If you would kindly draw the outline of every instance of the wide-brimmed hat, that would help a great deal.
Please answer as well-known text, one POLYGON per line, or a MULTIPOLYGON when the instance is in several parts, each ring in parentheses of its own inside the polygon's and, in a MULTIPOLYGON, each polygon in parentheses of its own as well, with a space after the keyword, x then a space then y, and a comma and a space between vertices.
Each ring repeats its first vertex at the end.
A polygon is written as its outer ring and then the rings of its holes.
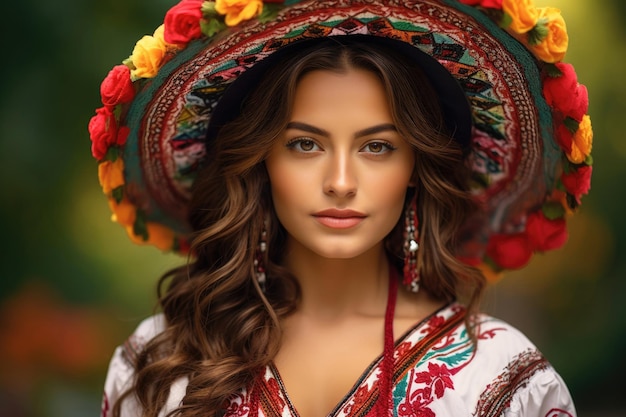
MULTIPOLYGON (((186 218, 191 186, 200 167, 211 162, 206 150, 212 118, 228 90, 243 74, 283 48, 312 39, 358 35, 392 42, 440 64, 425 72, 435 85, 442 68, 456 80, 464 107, 469 103, 470 124, 442 108, 452 124, 467 132, 467 162, 474 173, 469 180, 472 192, 482 208, 480 215, 469 219, 458 255, 472 265, 488 267, 492 272, 523 267, 533 254, 561 247, 567 238, 566 217, 576 209, 590 185, 592 135, 586 87, 578 83, 573 66, 562 62, 568 45, 566 27, 558 8, 537 8, 528 0, 385 0, 262 1, 258 0, 183 0, 168 11, 161 26, 137 42, 130 57, 112 69, 101 85, 102 104, 89 124, 93 155, 98 161, 99 179, 113 212, 113 219, 124 227, 133 241, 183 253, 189 250, 190 229, 186 218)), ((435 87, 445 103, 448 92, 435 87)))

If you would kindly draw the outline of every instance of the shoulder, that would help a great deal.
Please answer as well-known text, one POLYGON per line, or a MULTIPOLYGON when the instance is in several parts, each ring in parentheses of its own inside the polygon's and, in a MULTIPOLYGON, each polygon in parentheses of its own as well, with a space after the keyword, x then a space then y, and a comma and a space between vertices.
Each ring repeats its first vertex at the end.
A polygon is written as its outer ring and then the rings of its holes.
POLYGON ((572 399, 563 380, 547 359, 527 336, 509 323, 485 314, 476 315, 476 333, 477 341, 475 353, 465 375, 464 384, 472 384, 476 401, 475 410, 477 415, 494 416, 546 416, 550 415, 561 416, 574 416, 575 412, 572 399))
POLYGON ((575 416, 575 410, 566 385, 547 359, 523 333, 510 324, 485 314, 479 314, 472 317, 475 327, 473 331, 476 343, 472 343, 472 331, 466 327, 467 311, 457 303, 441 310, 433 316, 411 336, 418 335, 413 346, 399 353, 402 358, 406 358, 409 371, 400 384, 407 389, 404 401, 412 407, 417 406, 429 409, 435 415, 467 416, 471 415, 519 417, 526 416, 575 416), (412 397, 421 398, 418 404, 411 404, 412 397))
POLYGON ((134 364, 137 357, 149 342, 164 331, 166 326, 166 320, 162 313, 148 317, 142 321, 119 349, 123 359, 131 365, 134 364))
MULTIPOLYGON (((145 319, 139 324, 135 330, 124 343, 116 348, 110 362, 105 382, 102 409, 102 417, 109 417, 115 403, 133 384, 135 373, 135 363, 138 355, 145 347, 148 342, 161 333, 162 333, 166 326, 165 318, 162 314, 158 314, 145 319)), ((138 405, 131 397, 123 403, 122 415, 140 415, 138 405)))

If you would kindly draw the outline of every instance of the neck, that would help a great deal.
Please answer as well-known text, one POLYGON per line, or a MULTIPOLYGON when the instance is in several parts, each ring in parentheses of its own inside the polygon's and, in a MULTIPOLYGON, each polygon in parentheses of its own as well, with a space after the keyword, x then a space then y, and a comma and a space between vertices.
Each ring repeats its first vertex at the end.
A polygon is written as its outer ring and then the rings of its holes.
POLYGON ((301 313, 315 316, 321 319, 334 320, 341 316, 354 315, 380 316, 384 315, 387 298, 389 274, 389 263, 382 244, 377 246, 355 258, 345 259, 333 259, 322 257, 296 243, 291 243, 288 247, 286 261, 286 266, 299 282, 302 293, 302 300, 298 308, 301 313))

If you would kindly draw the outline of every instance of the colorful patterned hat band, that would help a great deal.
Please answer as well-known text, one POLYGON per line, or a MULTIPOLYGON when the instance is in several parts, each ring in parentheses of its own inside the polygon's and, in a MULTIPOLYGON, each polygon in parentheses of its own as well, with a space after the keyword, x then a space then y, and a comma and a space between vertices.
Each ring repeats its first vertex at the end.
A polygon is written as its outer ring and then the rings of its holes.
POLYGON ((586 87, 578 83, 573 66, 563 63, 568 41, 565 24, 557 8, 536 8, 530 0, 441 0, 401 1, 345 0, 299 1, 221 0, 215 1, 183 0, 168 11, 163 26, 138 41, 129 59, 113 68, 101 85, 102 104, 89 124, 93 155, 98 161, 99 178, 113 212, 113 219, 124 227, 134 242, 152 244, 163 250, 187 252, 190 229, 186 220, 190 189, 199 166, 205 161, 207 132, 214 111, 226 89, 246 71, 289 44, 313 38, 361 35, 399 41, 433 58, 457 80, 470 106, 472 122, 468 159, 473 172, 471 186, 475 197, 486 210, 468 221, 460 256, 467 262, 492 272, 523 267, 535 253, 562 247, 567 238, 565 218, 575 210, 590 187, 592 134, 586 87))

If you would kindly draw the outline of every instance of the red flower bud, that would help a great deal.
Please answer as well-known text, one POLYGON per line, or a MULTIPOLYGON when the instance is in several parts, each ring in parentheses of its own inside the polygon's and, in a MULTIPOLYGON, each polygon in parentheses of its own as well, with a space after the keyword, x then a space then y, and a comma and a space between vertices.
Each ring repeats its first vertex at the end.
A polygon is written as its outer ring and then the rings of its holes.
POLYGON ((125 65, 117 65, 111 70, 103 81, 100 88, 102 103, 108 107, 113 107, 119 104, 127 103, 133 100, 135 94, 130 75, 130 69, 125 65))
POLYGON ((578 121, 587 113, 588 107, 588 96, 586 86, 578 84, 576 73, 572 65, 564 63, 556 63, 557 68, 561 71, 562 75, 558 77, 546 77, 543 84, 543 94, 548 104, 556 111, 564 117, 570 117, 578 121))
POLYGON ((552 220, 549 219, 540 211, 528 215, 526 227, 526 232, 529 241, 533 249, 537 251, 546 251, 560 248, 564 245, 568 237, 565 219, 561 218, 552 220))
POLYGON ((200 38, 202 34, 200 23, 202 17, 202 13, 201 9, 203 0, 183 0, 171 8, 166 14, 164 22, 165 29, 164 34, 164 41, 170 44, 185 44, 194 39, 200 38))
POLYGON ((92 154, 96 159, 101 160, 105 157, 108 149, 112 144, 116 142, 118 130, 116 121, 113 113, 110 108, 105 106, 96 110, 96 115, 92 117, 89 123, 88 128, 92 145, 92 154))
POLYGON ((481 6, 487 8, 498 9, 498 10, 502 9, 502 1, 504 0, 484 0, 481 2, 481 6))
POLYGON ((588 193, 590 186, 592 171, 592 166, 581 166, 568 173, 563 173, 561 180, 567 192, 573 196, 574 196, 578 204, 580 204, 581 196, 588 193))
POLYGON ((562 123, 557 126, 555 134, 556 134, 556 139, 562 150, 567 154, 571 153, 572 146, 573 140, 573 133, 562 123))
POLYGON ((92 117, 89 123, 88 128, 92 145, 92 155, 99 160, 104 160, 110 146, 120 146, 125 144, 130 131, 128 127, 120 127, 119 129, 114 115, 110 108, 105 106, 96 110, 96 115, 92 117))
POLYGON ((532 254, 532 249, 525 233, 519 233, 508 235, 505 234, 493 235, 490 239, 485 253, 500 267, 506 269, 518 269, 523 267, 530 261, 532 254))

